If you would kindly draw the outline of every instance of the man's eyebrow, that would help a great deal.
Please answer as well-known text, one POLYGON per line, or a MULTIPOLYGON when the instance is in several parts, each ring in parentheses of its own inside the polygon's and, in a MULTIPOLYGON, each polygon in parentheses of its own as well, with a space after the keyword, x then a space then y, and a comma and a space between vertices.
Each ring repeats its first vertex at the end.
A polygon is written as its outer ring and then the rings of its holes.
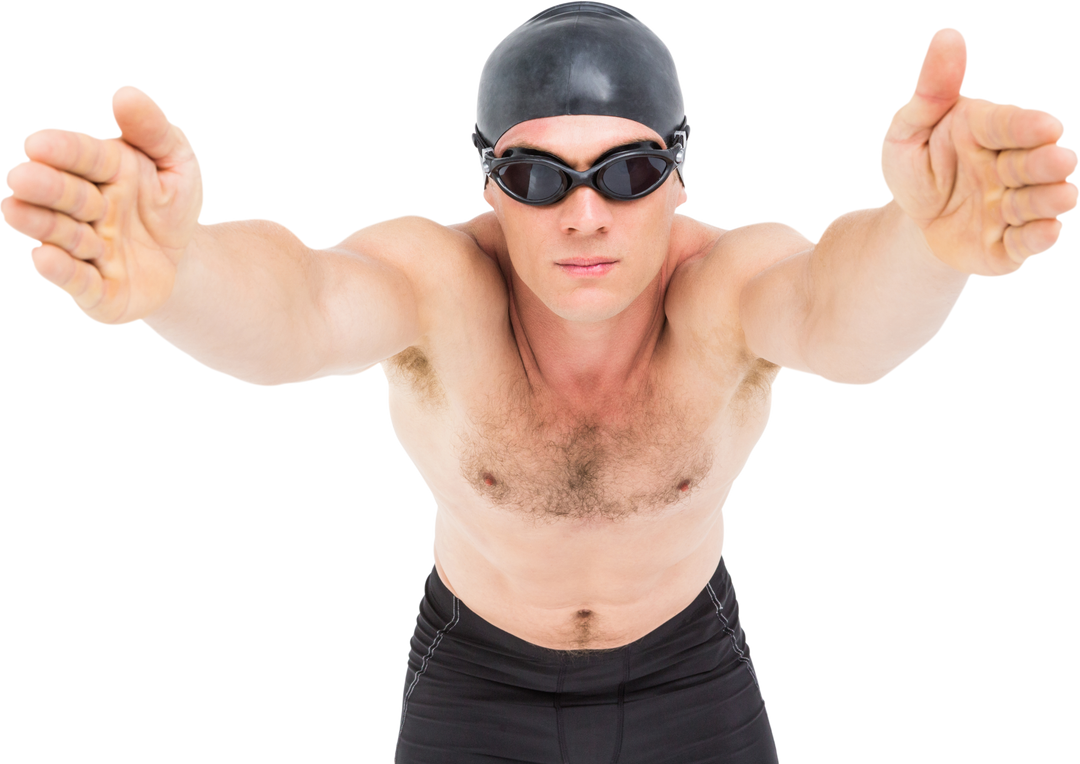
MULTIPOLYGON (((565 159, 545 148, 532 143, 528 141, 518 141, 505 148, 503 154, 510 149, 526 149, 536 151, 554 157, 564 164, 570 165, 565 159)), ((639 136, 618 145, 605 149, 596 156, 593 161, 604 155, 623 148, 633 145, 633 144, 646 142, 657 143, 654 137, 650 136, 639 136)))

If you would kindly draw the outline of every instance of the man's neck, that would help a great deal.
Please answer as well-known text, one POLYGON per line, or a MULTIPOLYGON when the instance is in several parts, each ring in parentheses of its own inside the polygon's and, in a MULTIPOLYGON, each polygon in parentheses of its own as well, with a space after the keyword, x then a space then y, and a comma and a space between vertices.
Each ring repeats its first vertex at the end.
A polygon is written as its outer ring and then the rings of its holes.
POLYGON ((625 309, 611 318, 595 322, 570 321, 555 314, 511 272, 510 316, 521 357, 533 388, 539 387, 558 405, 583 414, 599 414, 612 410, 613 402, 640 391, 647 378, 654 350, 664 324, 664 296, 670 275, 666 265, 645 290, 625 309))

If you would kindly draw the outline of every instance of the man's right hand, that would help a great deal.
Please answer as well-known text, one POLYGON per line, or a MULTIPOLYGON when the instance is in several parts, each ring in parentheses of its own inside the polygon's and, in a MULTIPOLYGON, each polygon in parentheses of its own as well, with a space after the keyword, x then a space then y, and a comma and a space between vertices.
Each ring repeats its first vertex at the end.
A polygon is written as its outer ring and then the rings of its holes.
POLYGON ((122 323, 146 317, 163 305, 172 292, 178 265, 194 234, 203 198, 199 165, 182 131, 169 123, 158 106, 146 94, 127 86, 113 96, 113 111, 123 137, 102 141, 74 132, 46 130, 31 134, 24 146, 31 161, 15 167, 7 177, 14 194, 0 204, 5 219, 13 228, 43 243, 31 253, 38 273, 70 294, 85 313, 103 323, 122 323))

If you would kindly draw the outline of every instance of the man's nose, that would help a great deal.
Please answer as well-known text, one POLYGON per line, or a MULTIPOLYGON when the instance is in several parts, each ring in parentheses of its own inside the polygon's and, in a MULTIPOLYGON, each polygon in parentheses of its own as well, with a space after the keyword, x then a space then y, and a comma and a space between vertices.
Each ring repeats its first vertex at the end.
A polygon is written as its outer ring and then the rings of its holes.
POLYGON ((593 188, 586 186, 581 186, 571 192, 560 204, 560 226, 564 233, 578 233, 589 234, 608 231, 613 221, 609 201, 593 188))

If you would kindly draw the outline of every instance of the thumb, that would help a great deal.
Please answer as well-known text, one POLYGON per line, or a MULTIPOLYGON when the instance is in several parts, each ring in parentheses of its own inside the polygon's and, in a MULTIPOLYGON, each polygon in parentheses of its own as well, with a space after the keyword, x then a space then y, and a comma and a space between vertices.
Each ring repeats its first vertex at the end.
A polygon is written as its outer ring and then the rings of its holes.
POLYGON ((936 125, 955 104, 959 98, 961 85, 966 68, 966 47, 962 35, 954 29, 944 29, 937 32, 933 38, 923 63, 915 93, 910 102, 897 113, 894 128, 896 132, 895 139, 903 140, 936 125))
POLYGON ((120 89, 113 95, 113 110, 116 121, 121 130, 123 140, 144 153, 162 170, 170 169, 192 158, 193 153, 183 133, 176 127, 168 122, 162 110, 145 94, 136 88, 128 86, 120 89))

